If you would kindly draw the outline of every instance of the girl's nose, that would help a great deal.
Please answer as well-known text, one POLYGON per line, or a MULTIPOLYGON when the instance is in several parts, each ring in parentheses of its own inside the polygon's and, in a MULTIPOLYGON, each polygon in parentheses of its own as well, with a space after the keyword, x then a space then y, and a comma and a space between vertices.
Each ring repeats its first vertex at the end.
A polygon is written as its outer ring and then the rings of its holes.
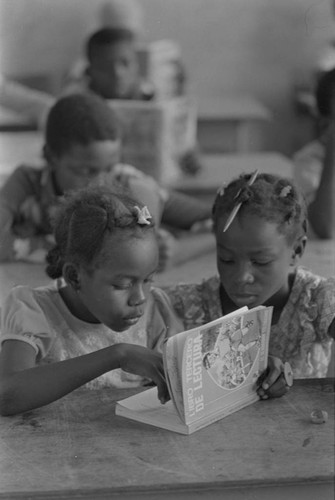
POLYGON ((132 293, 129 300, 129 305, 134 306, 138 306, 142 304, 146 301, 146 296, 143 289, 142 285, 135 285, 132 289, 132 293))
POLYGON ((241 264, 238 269, 237 276, 237 282, 240 283, 253 283, 254 281, 254 275, 252 265, 248 263, 244 263, 246 264, 241 264))

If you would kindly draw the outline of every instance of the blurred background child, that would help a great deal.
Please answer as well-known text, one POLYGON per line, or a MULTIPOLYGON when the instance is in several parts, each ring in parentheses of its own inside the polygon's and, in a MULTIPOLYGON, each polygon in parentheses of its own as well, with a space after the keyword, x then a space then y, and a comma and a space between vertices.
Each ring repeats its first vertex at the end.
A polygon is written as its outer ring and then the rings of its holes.
POLYGON ((335 68, 321 75, 315 91, 319 137, 306 145, 294 155, 295 171, 295 179, 298 186, 302 189, 308 204, 308 214, 313 234, 320 238, 327 239, 334 238, 335 234, 335 152, 335 68))
MULTIPOLYGON (((140 199, 148 206, 159 225, 160 221, 178 229, 190 229, 195 222, 206 219, 210 216, 210 206, 190 197, 163 189, 152 179, 132 167, 119 164, 121 148, 120 131, 114 114, 101 98, 96 95, 82 94, 74 94, 60 99, 52 108, 48 116, 45 133, 45 145, 43 149, 44 165, 39 167, 28 165, 19 166, 0 189, 0 260, 26 260, 36 262, 42 262, 51 242, 50 212, 53 206, 65 192, 83 187, 93 182, 107 182, 121 185, 132 192, 134 197, 140 199)), ((163 269, 174 250, 175 240, 168 232, 159 230, 161 266, 163 269)))
MULTIPOLYGON (((141 78, 137 48, 137 39, 134 33, 128 29, 106 27, 95 32, 87 39, 86 48, 87 66, 85 72, 67 85, 64 89, 64 94, 76 92, 93 92, 106 99, 144 100, 149 101, 155 99, 155 89, 152 83, 141 78)), ((197 146, 182 154, 178 160, 180 167, 185 173, 194 174, 201 170, 200 158, 197 146)), ((178 93, 182 93, 181 87, 182 75, 178 79, 178 93)))

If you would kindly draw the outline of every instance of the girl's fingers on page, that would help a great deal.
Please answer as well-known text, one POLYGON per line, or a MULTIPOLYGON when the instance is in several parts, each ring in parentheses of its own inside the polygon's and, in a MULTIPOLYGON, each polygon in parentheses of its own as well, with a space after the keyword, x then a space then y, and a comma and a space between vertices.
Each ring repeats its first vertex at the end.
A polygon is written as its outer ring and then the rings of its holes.
POLYGON ((264 391, 267 391, 277 380, 283 372, 284 365, 280 358, 275 357, 273 356, 269 356, 268 361, 268 366, 267 373, 262 382, 261 386, 264 391))
POLYGON ((158 397, 159 399, 162 404, 163 404, 170 400, 170 396, 168 390, 165 380, 160 380, 158 384, 157 383, 158 397))

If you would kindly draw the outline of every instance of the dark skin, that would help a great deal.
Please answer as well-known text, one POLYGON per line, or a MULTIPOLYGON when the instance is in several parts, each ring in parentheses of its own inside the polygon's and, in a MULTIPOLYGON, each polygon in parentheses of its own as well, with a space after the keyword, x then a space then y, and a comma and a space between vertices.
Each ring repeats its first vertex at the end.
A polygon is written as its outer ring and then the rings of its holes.
MULTIPOLYGON (((255 307, 262 305, 273 307, 272 326, 278 322, 282 311, 290 295, 293 283, 296 266, 303 254, 306 242, 306 236, 298 233, 292 241, 279 231, 276 223, 267 221, 257 215, 239 214, 226 232, 222 232, 226 218, 220 220, 216 231, 217 251, 217 262, 221 283, 220 295, 222 314, 226 314, 244 306, 255 307)), ((284 364, 279 358, 269 356, 268 371, 258 391, 259 395, 263 399, 282 396, 289 389, 283 376, 284 364)), ((329 334, 334 338, 335 328, 334 320, 329 330, 329 334)))

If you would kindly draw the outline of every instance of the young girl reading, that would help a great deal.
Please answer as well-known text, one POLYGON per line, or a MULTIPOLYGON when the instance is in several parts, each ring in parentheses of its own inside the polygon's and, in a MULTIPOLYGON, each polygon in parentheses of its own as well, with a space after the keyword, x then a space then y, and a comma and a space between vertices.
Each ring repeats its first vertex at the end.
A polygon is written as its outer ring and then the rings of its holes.
MULTIPOLYGON (((253 183, 250 175, 241 176, 219 190, 213 208, 213 225, 216 238, 218 277, 213 277, 199 284, 178 285, 167 290, 176 311, 187 329, 206 323, 243 306, 254 307, 259 305, 274 306, 269 353, 281 360, 270 379, 265 381, 264 390, 278 375, 277 371, 282 369, 282 362, 290 362, 295 378, 325 377, 331 356, 331 347, 335 334, 335 277, 323 278, 297 265, 306 245, 307 216, 305 202, 295 187, 289 180, 269 174, 254 176, 253 183)), ((272 392, 261 391, 261 395, 269 396, 272 392)))
POLYGON ((93 386, 135 387, 152 380, 157 386, 159 399, 163 402, 168 399, 160 348, 165 338, 183 329, 182 323, 174 316, 168 298, 162 290, 150 288, 158 263, 158 249, 154 227, 149 210, 124 195, 114 194, 104 188, 94 187, 66 196, 55 214, 54 223, 55 247, 48 252, 46 273, 55 280, 48 286, 32 289, 26 286, 18 286, 11 291, 1 310, 0 395, 0 411, 2 415, 11 415, 45 405, 63 396, 86 383, 93 386))

